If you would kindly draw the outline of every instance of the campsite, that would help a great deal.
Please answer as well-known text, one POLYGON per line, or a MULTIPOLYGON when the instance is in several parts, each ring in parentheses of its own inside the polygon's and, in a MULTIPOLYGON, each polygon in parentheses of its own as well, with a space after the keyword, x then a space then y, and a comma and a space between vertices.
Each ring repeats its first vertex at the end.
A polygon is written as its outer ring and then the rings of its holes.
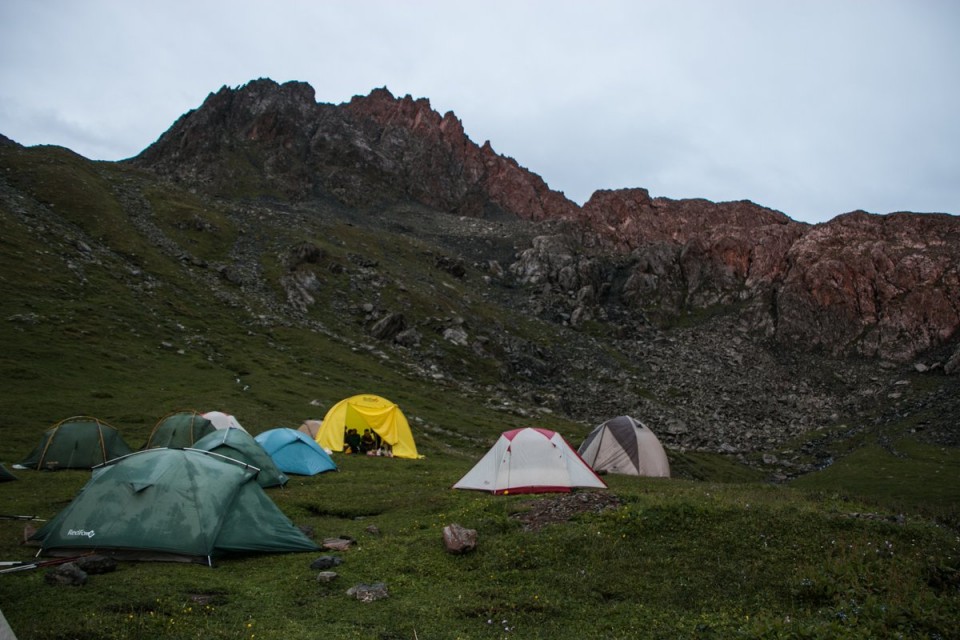
MULTIPOLYGON (((354 541, 346 551, 325 550, 228 556, 213 563, 121 562, 115 572, 92 576, 82 588, 46 585, 43 568, 0 576, 2 610, 21 638, 290 638, 294 637, 381 638, 543 638, 636 637, 631 629, 644 629, 643 637, 771 637, 787 631, 802 637, 862 637, 863 630, 915 629, 914 637, 927 637, 924 630, 957 629, 948 558, 955 536, 916 514, 903 514, 856 501, 835 491, 805 491, 762 483, 731 464, 675 457, 673 462, 713 467, 713 481, 605 474, 606 489, 588 489, 565 493, 501 495, 451 488, 485 452, 479 441, 452 447, 422 428, 413 430, 424 457, 415 459, 333 453, 339 471, 310 476, 291 475, 287 485, 264 490, 291 522, 309 527, 318 546, 329 537, 354 541), (441 542, 441 530, 452 522, 478 530, 478 549, 462 556, 446 553, 441 542), (345 594, 351 586, 384 583, 390 597, 367 603, 345 594), (342 558, 332 583, 319 582, 312 561, 327 554, 342 558)), ((48 519, 71 502, 90 477, 88 470, 17 471, 17 480, 3 485, 6 509, 48 519)), ((8 558, 28 559, 28 550, 17 543, 27 522, 2 520, 2 550, 8 558)), ((589 431, 565 424, 571 443, 584 439, 589 431)), ((153 426, 127 435, 132 442, 146 439, 153 426)))
MULTIPOLYGON (((401 407, 411 440, 388 455, 356 455, 328 445, 336 469, 308 476, 284 471, 286 482, 261 488, 253 475, 231 472, 235 482, 277 507, 279 528, 299 527, 320 550, 211 553, 209 562, 119 561, 115 571, 90 576, 82 587, 47 583, 52 565, 0 574, 0 609, 19 640, 165 638, 276 640, 319 637, 393 640, 528 638, 947 638, 960 636, 960 458, 956 444, 960 376, 944 373, 956 341, 920 357, 929 367, 865 357, 836 357, 769 341, 740 326, 750 301, 672 308, 668 297, 630 302, 623 291, 636 263, 624 256, 591 254, 563 236, 564 223, 526 221, 492 206, 471 218, 396 196, 390 179, 359 191, 382 189, 382 199, 345 204, 326 194, 309 201, 284 200, 280 183, 254 180, 262 166, 277 167, 270 150, 239 146, 204 162, 233 168, 214 196, 126 163, 93 162, 59 147, 22 147, 0 139, 0 345, 0 462, 15 478, 0 485, 0 561, 30 563, 39 548, 23 544, 25 529, 38 530, 69 508, 95 474, 88 468, 17 469, 58 421, 77 416, 95 417, 118 431, 133 462, 161 448, 140 452, 163 417, 187 412, 178 424, 159 430, 159 441, 185 447, 218 433, 192 420, 193 413, 232 416, 251 437, 322 420, 346 398, 377 396, 401 407), (532 428, 560 435, 574 453, 600 424, 628 414, 662 440, 670 477, 630 476, 619 465, 598 476, 605 487, 578 487, 569 493, 517 493, 453 489, 510 431, 532 428), (565 285, 559 271, 606 277, 616 286, 591 302, 565 285), (459 555, 445 550, 442 530, 453 523, 477 532, 476 549, 459 555), (360 585, 382 585, 388 597, 367 602, 347 593, 360 585), (325 555, 341 560, 328 583, 312 565, 325 555), (525 267, 548 278, 540 283, 520 279, 525 267), (537 272, 537 255, 550 269, 537 272)), ((162 484, 150 475, 131 475, 124 490, 145 496, 162 484)), ((345 408, 345 426, 365 408, 345 408)))

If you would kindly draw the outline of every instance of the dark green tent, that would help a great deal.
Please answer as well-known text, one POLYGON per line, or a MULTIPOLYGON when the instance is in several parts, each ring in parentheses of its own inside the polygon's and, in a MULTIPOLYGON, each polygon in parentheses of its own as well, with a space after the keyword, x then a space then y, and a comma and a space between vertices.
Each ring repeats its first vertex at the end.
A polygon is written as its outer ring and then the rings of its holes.
POLYGON ((214 452, 241 461, 258 468, 257 482, 263 487, 283 486, 289 479, 276 465, 269 453, 247 432, 241 428, 230 427, 225 429, 220 429, 203 437, 194 444, 192 448, 214 452))
POLYGON ((15 476, 2 464, 0 464, 0 482, 8 481, 17 480, 16 476, 15 476))
POLYGON ((212 422, 195 411, 179 411, 167 415, 160 419, 151 432, 146 443, 143 448, 181 448, 192 447, 196 441, 216 430, 212 422))
POLYGON ((318 549, 279 509, 254 480, 257 470, 243 463, 214 453, 192 449, 148 449, 113 461, 95 469, 91 479, 71 503, 32 536, 31 540, 40 541, 42 555, 72 555, 93 551, 126 559, 196 561, 212 564, 213 557, 237 553, 272 553, 314 551, 318 549))
POLYGON ((92 417, 78 416, 65 419, 46 431, 39 445, 19 464, 27 468, 52 470, 63 469, 89 469, 112 459, 132 453, 133 449, 125 442, 117 430, 103 421, 92 417))

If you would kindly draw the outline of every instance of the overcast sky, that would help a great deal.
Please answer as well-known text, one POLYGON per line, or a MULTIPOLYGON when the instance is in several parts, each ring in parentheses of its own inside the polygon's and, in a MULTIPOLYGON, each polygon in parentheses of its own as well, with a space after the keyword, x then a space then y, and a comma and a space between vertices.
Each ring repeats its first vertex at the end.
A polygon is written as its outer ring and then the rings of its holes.
POLYGON ((337 104, 385 85, 396 96, 427 97, 438 112, 455 111, 470 138, 514 159, 581 204, 597 189, 645 187, 656 197, 750 200, 808 222, 820 222, 850 210, 960 213, 960 1, 954 0, 504 0, 342 0, 0 0, 0 132, 24 145, 59 144, 92 159, 115 160, 133 156, 156 140, 177 118, 223 86, 237 87, 259 77, 306 81, 315 88, 318 101, 337 104))

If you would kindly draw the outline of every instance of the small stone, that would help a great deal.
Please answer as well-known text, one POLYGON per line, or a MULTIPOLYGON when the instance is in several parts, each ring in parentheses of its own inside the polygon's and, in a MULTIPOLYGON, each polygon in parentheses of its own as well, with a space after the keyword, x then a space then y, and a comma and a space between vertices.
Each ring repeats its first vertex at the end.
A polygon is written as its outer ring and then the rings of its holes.
POLYGON ((78 559, 75 564, 83 571, 90 575, 101 574, 112 572, 117 569, 117 563, 114 559, 101 555, 84 556, 78 559))
POLYGON ((338 566, 343 562, 342 558, 335 556, 328 555, 326 556, 322 556, 313 561, 310 566, 311 569, 326 570, 338 566))
POLYGON ((331 571, 320 571, 317 576, 317 582, 325 583, 329 583, 338 578, 338 573, 331 571))
POLYGON ((386 584, 381 582, 370 584, 359 584, 347 590, 346 595, 353 597, 362 602, 371 602, 389 597, 386 584))
POLYGON ((352 538, 340 537, 338 538, 328 538, 323 541, 322 546, 327 549, 342 551, 348 550, 355 542, 352 538))
POLYGON ((477 531, 472 529, 467 529, 456 523, 453 523, 443 528, 443 540, 447 551, 452 554, 458 555, 472 551, 476 548, 477 542, 477 531))
POLYGON ((45 574, 44 578, 47 583, 52 585, 79 586, 85 585, 88 579, 87 573, 82 570, 74 562, 68 562, 50 570, 45 574))

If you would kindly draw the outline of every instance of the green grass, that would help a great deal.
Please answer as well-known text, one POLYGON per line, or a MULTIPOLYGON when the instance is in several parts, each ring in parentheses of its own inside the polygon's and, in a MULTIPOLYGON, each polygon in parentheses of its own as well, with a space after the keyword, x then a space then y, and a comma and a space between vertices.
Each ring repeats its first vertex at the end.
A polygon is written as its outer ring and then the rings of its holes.
POLYGON ((922 512, 954 527, 960 526, 960 485, 954 480, 960 476, 960 457, 956 449, 922 444, 910 439, 897 441, 896 454, 875 444, 868 444, 820 472, 802 477, 792 483, 797 487, 826 491, 840 491, 844 494, 906 512, 922 512))
MULTIPOLYGON (((874 507, 824 494, 764 485, 606 477, 621 506, 604 512, 584 514, 536 532, 525 531, 515 516, 539 496, 493 496, 449 488, 474 462, 461 456, 439 454, 415 461, 338 455, 339 472, 295 480, 268 493, 295 522, 313 527, 318 538, 348 535, 359 542, 342 556, 335 583, 318 583, 308 564, 321 553, 221 559, 215 567, 127 562, 116 573, 94 576, 82 589, 44 585, 42 570, 0 576, 0 592, 5 614, 20 638, 292 638, 318 633, 337 638, 610 638, 651 637, 827 638, 842 637, 953 637, 960 631, 957 534, 913 515, 899 522, 874 507), (478 530, 479 546, 473 553, 453 557, 442 548, 442 527, 453 522, 478 530), (385 581, 391 598, 363 604, 344 594, 350 586, 385 581)), ((10 509, 49 518, 82 486, 86 472, 22 472, 20 481, 2 486, 10 509)), ((8 559, 27 559, 28 551, 16 543, 24 523, 2 521, 2 550, 8 559)))

